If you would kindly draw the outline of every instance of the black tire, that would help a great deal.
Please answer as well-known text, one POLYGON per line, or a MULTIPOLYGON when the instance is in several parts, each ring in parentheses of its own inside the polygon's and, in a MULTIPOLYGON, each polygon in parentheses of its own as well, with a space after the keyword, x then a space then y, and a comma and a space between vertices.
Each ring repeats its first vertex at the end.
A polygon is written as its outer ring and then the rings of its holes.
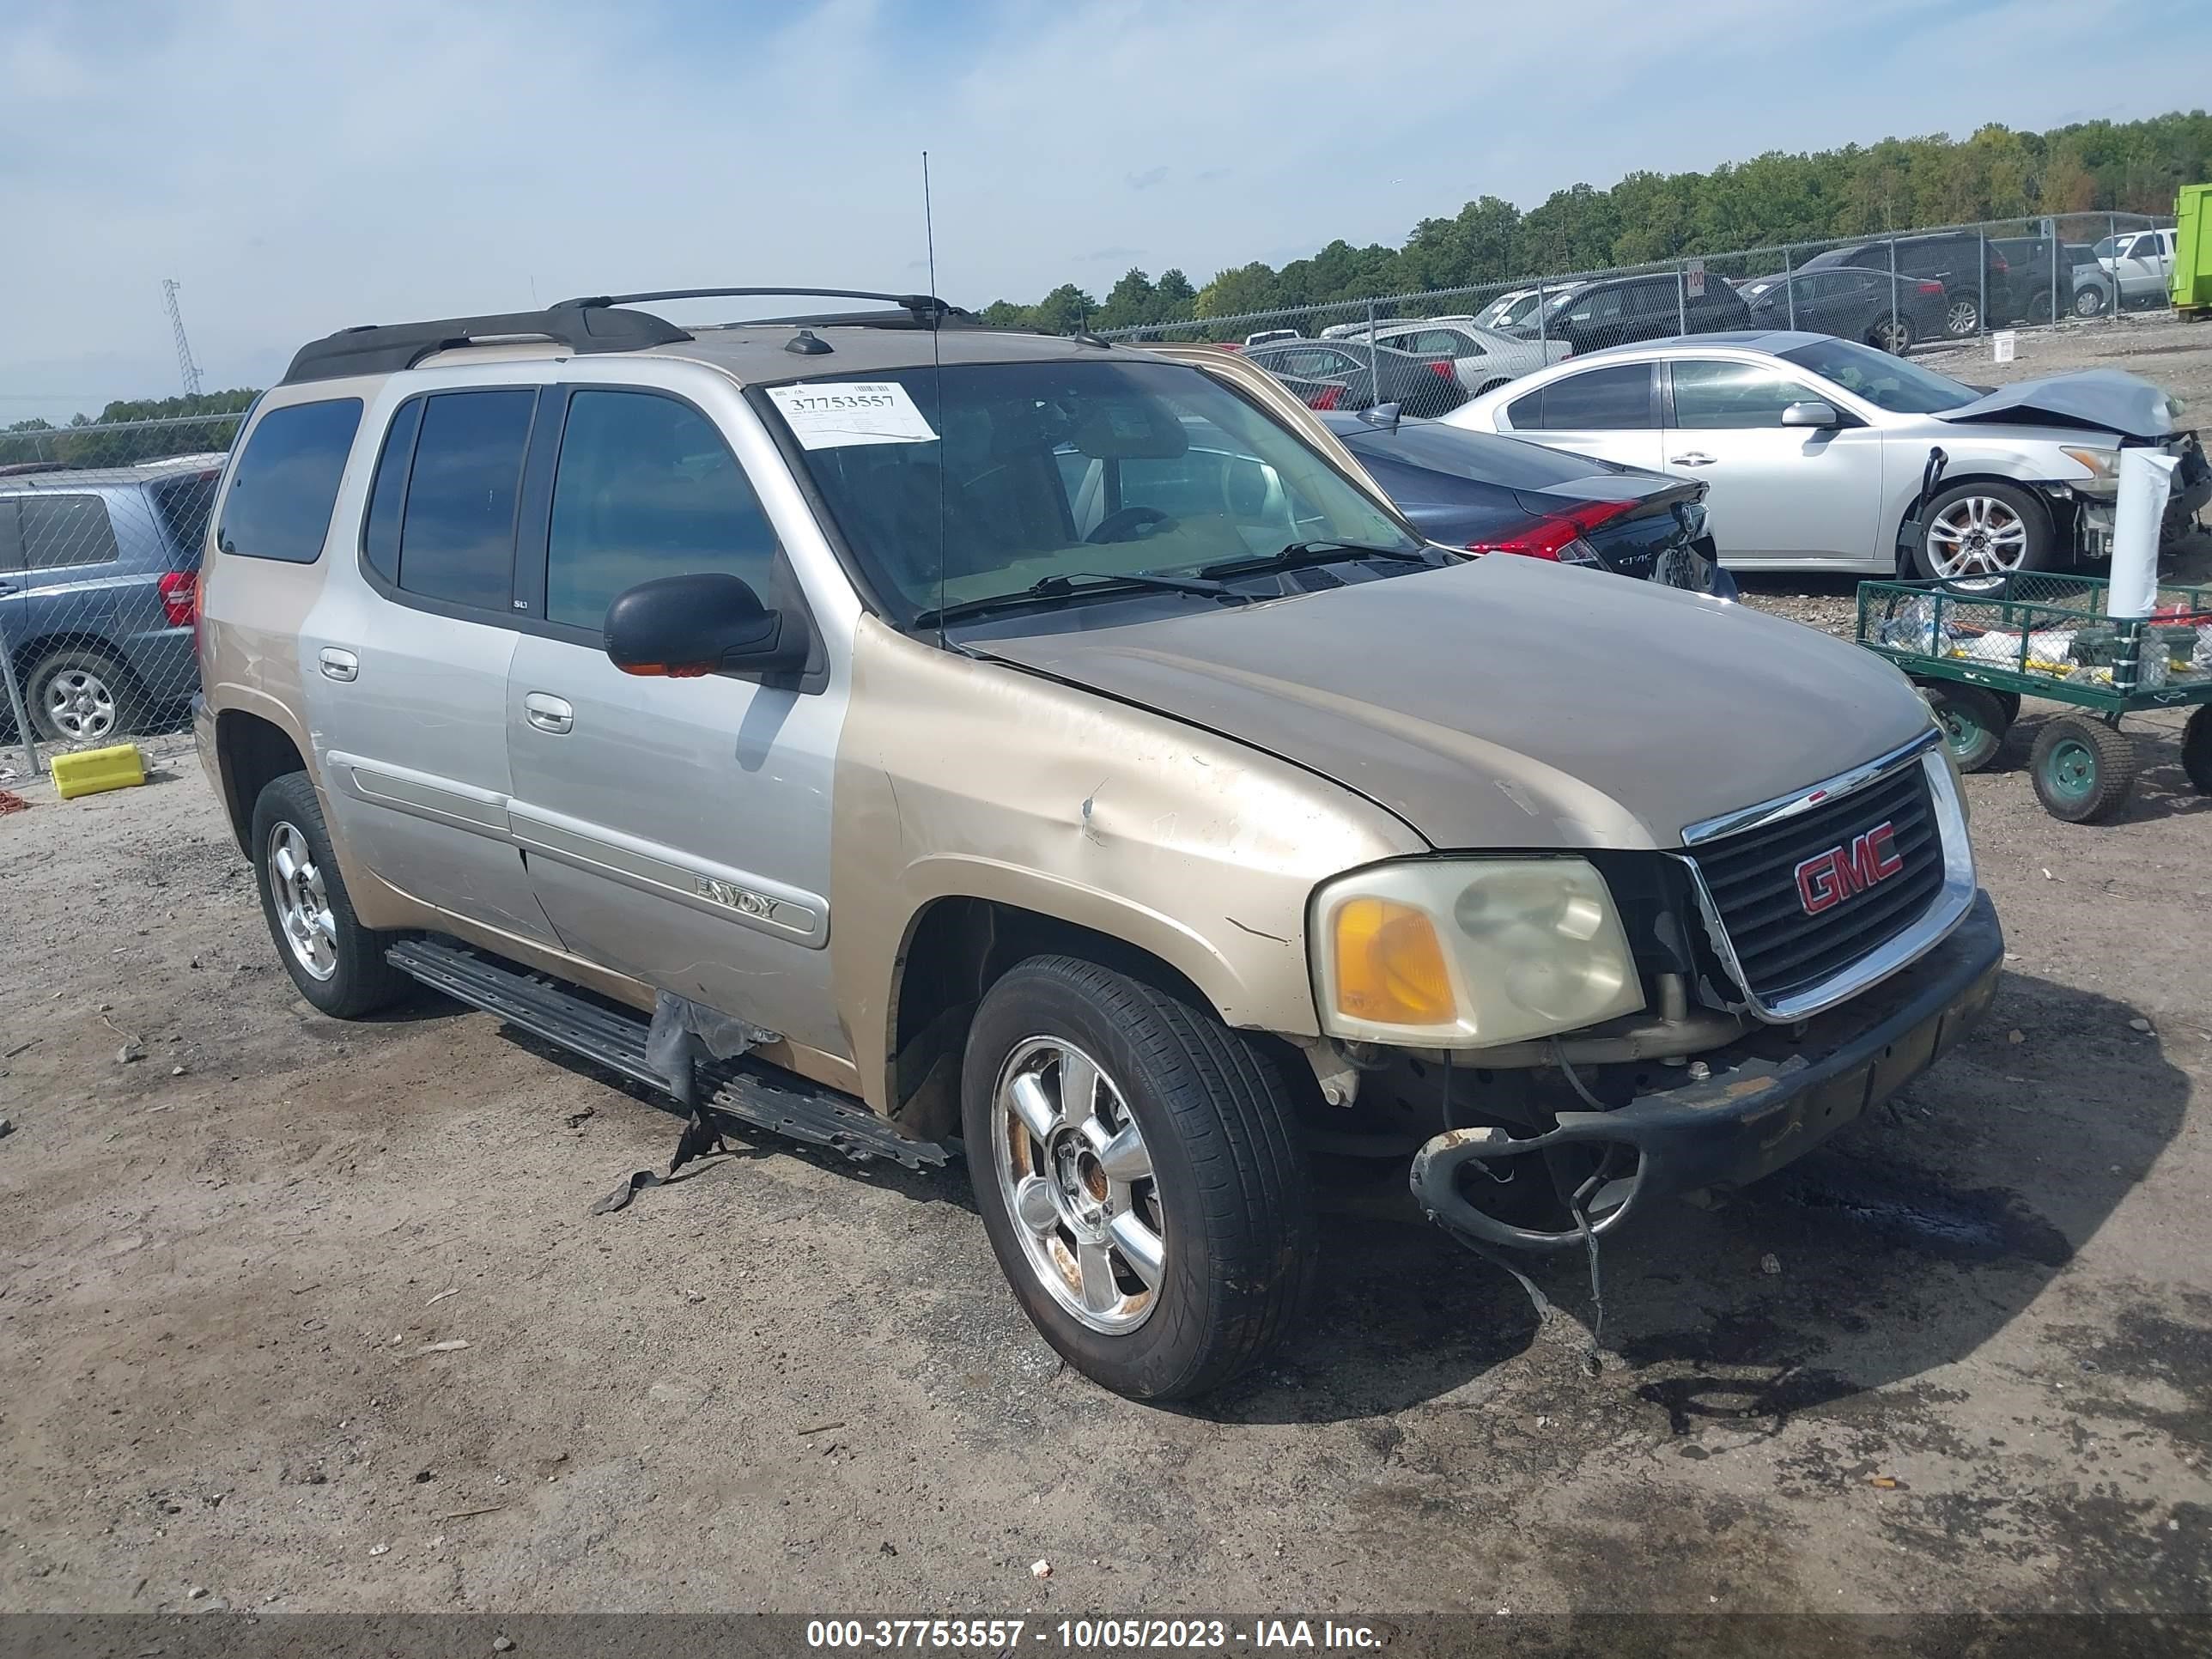
POLYGON ((2050 815, 2069 823, 2100 823, 2118 813, 2130 797, 2136 776, 2136 761, 2131 740, 2124 733, 2100 721, 2072 714, 2052 718, 2038 732, 2031 763, 2032 781, 2039 799, 2050 815))
POLYGON ((2092 285, 2077 289, 2073 298, 2072 311, 2077 318, 2090 319, 2102 315, 2107 308, 2108 301, 2101 287, 2092 285))
POLYGON ((359 1018, 392 1004, 410 991, 413 981, 387 963, 384 951, 401 935, 366 928, 356 918, 334 853, 316 792, 306 772, 294 772, 276 777, 263 788, 254 805, 249 844, 264 913, 280 959, 301 994, 319 1011, 338 1018, 359 1018), (280 912, 278 889, 289 882, 278 871, 273 848, 280 829, 291 830, 305 841, 330 923, 326 937, 331 963, 325 976, 313 971, 295 945, 280 912))
POLYGON ((2027 302, 2023 320, 2032 325, 2044 325, 2053 321, 2052 300, 2048 291, 2039 290, 2027 302))
POLYGON ((132 671, 116 656, 95 647, 71 646, 39 657, 23 678, 22 689, 31 720, 38 737, 51 744, 100 745, 117 742, 140 725, 147 707, 143 691, 132 671), (49 706, 60 681, 76 708, 65 713, 49 706))
POLYGON ((1928 687, 1928 697, 1957 766, 1963 774, 1981 771, 1994 763, 2003 749, 2009 718, 1996 694, 1979 687, 1940 682, 1928 687))
POLYGON ((1885 313, 1869 325, 1864 342, 1876 349, 1900 356, 1907 355, 1917 340, 1917 333, 1910 318, 1900 313, 1893 320, 1885 313))
MULTIPOLYGON (((995 1255, 1024 1310, 1066 1361, 1108 1389, 1137 1399, 1189 1398, 1218 1388, 1260 1361, 1289 1328, 1309 1294, 1316 1261, 1316 1233, 1307 1176, 1287 1092, 1272 1060, 1214 1018, 1125 975, 1071 957, 1030 957, 998 979, 983 998, 968 1037, 963 1078, 963 1123, 975 1197, 995 1255), (1054 1291, 1030 1253, 1040 1237, 1072 1241, 1064 1208, 1036 1229, 1016 1218, 1007 1189, 1037 1157, 1034 1136, 1009 1155, 1018 1119, 996 1104, 1002 1075, 1019 1073, 1037 1039, 1069 1045, 1093 1060, 1112 1088, 1098 1097, 1124 1108, 1140 1134, 1152 1173, 1131 1186, 1128 1203, 1148 1205, 1165 1260, 1139 1324, 1121 1333, 1094 1328, 1062 1305, 1059 1295, 1080 1296, 1074 1285, 1054 1291)), ((1069 1142, 1056 1128, 1042 1155, 1056 1172, 1054 1148, 1069 1142)), ((1079 1205, 1084 1187, 1073 1183, 1060 1189, 1079 1205)))
POLYGON ((1973 337, 1980 331, 1983 319, 1981 304, 1978 295, 1965 292, 1954 292, 1946 295, 1944 331, 1948 337, 1956 339, 1973 337))
POLYGON ((1995 586, 2000 575, 1978 573, 1948 575, 1938 568, 1931 544, 1942 529, 1943 515, 1955 506, 1978 497, 2003 504, 2024 528, 2024 544, 2015 562, 2003 568, 2009 570, 2036 571, 2050 569, 2056 563, 2057 538, 2050 513, 2042 500, 2014 484, 1996 482, 1966 481, 1942 489, 1922 509, 1922 531, 1914 557, 1921 574, 1969 593, 1995 586))
POLYGON ((2004 691, 1990 691, 1987 694, 1997 700, 2002 708, 2004 723, 2008 729, 2017 720, 2021 705, 2021 693, 2004 691))
POLYGON ((2184 728, 2181 754, 2183 768, 2192 787, 2201 794, 2212 795, 2212 704, 2198 707, 2191 715, 2184 728))

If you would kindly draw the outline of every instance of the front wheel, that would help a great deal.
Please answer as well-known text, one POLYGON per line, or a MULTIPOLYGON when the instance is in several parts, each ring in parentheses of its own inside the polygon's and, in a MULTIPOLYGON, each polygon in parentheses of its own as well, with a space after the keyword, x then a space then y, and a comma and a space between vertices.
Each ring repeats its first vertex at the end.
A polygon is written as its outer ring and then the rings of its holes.
POLYGON ((1945 314, 1945 332, 1954 339, 1971 337, 1978 333, 1982 324, 1982 312, 1978 298, 1969 295, 1955 294, 1947 299, 1945 314))
POLYGON ((2100 721, 2078 715, 2062 715, 2047 721, 2037 737, 2031 762, 2033 784, 2039 800, 2051 815, 2069 823, 2100 823, 2119 812, 2131 795, 2137 771, 2133 744, 2125 734, 2100 721))
POLYGON ((1026 1315, 1066 1361, 1108 1389, 1136 1398, 1170 1400, 1205 1394, 1256 1364, 1287 1329, 1307 1294, 1315 1261, 1315 1230, 1306 1176, 1282 1081, 1269 1058, 1212 1017, 1129 977, 1070 957, 1033 957, 1007 971, 984 996, 968 1037, 963 1078, 963 1123, 979 1209, 997 1258, 1026 1315))
POLYGON ((280 775, 264 787, 254 805, 251 844, 265 920, 284 966, 302 997, 324 1013, 343 1018, 357 1018, 390 1004, 404 993, 412 982, 386 961, 384 951, 398 936, 366 928, 355 915, 313 783, 305 772, 280 775))
POLYGON ((2212 795, 2212 705, 2201 705, 2194 711, 2185 726, 2181 757, 2185 773, 2193 787, 2201 794, 2212 795))
POLYGON ((1927 504, 1917 559, 1923 574, 1970 592, 1994 586, 2010 572, 2048 569, 2056 538, 2049 513, 2039 500, 2014 485, 1990 482, 1969 482, 1942 489, 1927 504))

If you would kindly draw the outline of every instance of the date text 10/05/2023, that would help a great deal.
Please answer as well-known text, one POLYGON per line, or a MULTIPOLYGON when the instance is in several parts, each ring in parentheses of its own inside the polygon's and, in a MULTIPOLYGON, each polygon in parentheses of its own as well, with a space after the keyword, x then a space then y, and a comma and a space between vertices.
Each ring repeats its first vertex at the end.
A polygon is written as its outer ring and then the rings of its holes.
POLYGON ((854 1619, 810 1620, 805 1629, 808 1647, 824 1650, 980 1649, 1000 1654, 1027 1643, 1054 1644, 1065 1651, 1102 1651, 1249 1649, 1266 1650, 1364 1650, 1384 1646, 1384 1636, 1369 1626, 1298 1619, 1268 1619, 1246 1622, 1214 1619, 1084 1618, 1032 1625, 1028 1619, 854 1619))

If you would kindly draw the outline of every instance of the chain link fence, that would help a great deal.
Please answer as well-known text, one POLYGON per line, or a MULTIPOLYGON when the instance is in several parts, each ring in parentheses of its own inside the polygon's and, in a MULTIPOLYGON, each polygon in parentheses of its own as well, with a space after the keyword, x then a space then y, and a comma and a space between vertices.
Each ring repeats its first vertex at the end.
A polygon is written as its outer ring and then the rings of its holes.
POLYGON ((35 773, 41 750, 94 748, 180 726, 198 680, 194 646, 198 576, 208 517, 222 461, 241 417, 228 414, 0 432, 0 732, 35 773))
POLYGON ((2116 213, 2077 213, 1809 241, 1605 268, 1107 331, 1108 338, 1220 344, 1248 353, 1316 408, 1354 410, 1396 401, 1407 414, 1435 414, 1559 358, 1639 340, 1741 329, 1789 329, 1830 334, 1901 353, 1984 338, 1999 331, 2116 321, 2124 313, 2171 310, 2172 220, 2116 213))
MULTIPOLYGON (((1401 294, 1350 299, 1110 331, 1113 337, 1218 343, 1247 352, 1317 409, 1353 410, 1394 402, 1409 415, 1436 415, 1551 362, 1627 341, 1746 328, 1789 328, 1829 333, 1900 352, 1982 338, 2000 329, 2109 325, 2125 313, 2166 309, 2174 236, 2170 219, 2087 212, 1814 241, 1401 294)), ((198 679, 193 637, 201 544, 222 459, 244 416, 233 412, 0 431, 0 738, 38 766, 33 747, 91 748, 180 725, 198 679)))

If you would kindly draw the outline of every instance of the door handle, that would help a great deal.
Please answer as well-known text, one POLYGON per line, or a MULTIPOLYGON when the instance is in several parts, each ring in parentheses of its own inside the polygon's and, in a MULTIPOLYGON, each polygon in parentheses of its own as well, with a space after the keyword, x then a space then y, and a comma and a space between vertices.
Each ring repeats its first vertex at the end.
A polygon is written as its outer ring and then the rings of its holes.
POLYGON ((572 731, 574 724, 574 712, 571 705, 563 699, 540 692, 530 692, 524 698, 525 716, 532 727, 550 734, 566 734, 572 731))
POLYGON ((1699 466, 1713 465, 1717 458, 1703 451, 1692 451, 1668 458, 1670 465, 1699 466))
POLYGON ((358 659, 353 652, 334 647, 324 647, 318 653, 320 671, 325 678, 340 682, 354 682, 358 675, 358 659))

